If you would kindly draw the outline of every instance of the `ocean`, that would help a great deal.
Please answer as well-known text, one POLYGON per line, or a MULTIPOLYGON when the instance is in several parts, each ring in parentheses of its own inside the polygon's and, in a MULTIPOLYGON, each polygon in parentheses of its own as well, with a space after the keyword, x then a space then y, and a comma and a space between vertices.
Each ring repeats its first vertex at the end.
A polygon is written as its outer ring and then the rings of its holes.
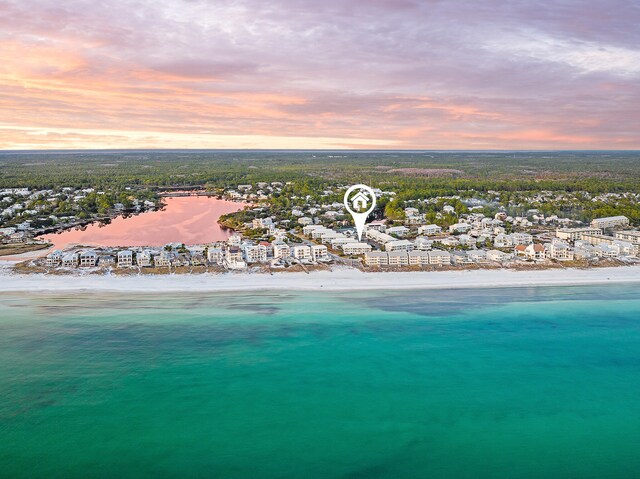
POLYGON ((425 291, 198 293, 0 293, 0 478, 326 478, 640 478, 640 297, 637 286, 585 286, 425 291))

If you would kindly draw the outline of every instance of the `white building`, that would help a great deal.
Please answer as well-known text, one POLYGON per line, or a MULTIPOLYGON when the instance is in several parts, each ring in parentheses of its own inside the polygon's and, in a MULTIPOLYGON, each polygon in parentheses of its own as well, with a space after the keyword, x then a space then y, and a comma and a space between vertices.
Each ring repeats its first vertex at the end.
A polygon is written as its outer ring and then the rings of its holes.
POLYGON ((514 255, 497 250, 489 250, 491 251, 487 251, 486 256, 487 260, 490 261, 500 262, 500 263, 508 261, 512 259, 514 255))
POLYGON ((424 266, 429 264, 429 256, 427 251, 416 250, 408 252, 408 261, 409 265, 414 266, 424 266))
POLYGON ((84 250, 79 253, 79 266, 84 267, 95 267, 97 264, 98 256, 96 252, 92 250, 84 250))
POLYGON ((216 264, 220 264, 222 261, 224 257, 224 253, 221 248, 214 247, 210 247, 207 251, 207 260, 209 263, 216 264))
POLYGON ((445 251, 439 250, 432 250, 428 251, 429 259, 429 265, 447 265, 451 264, 451 257, 450 253, 445 251))
POLYGON ((442 233, 442 228, 439 226, 434 224, 430 224, 428 225, 424 225, 419 227, 418 230, 418 234, 430 236, 431 235, 437 235, 442 233))
POLYGON ((320 261, 329 259, 328 251, 326 246, 322 245, 312 245, 311 248, 311 254, 313 261, 317 262, 320 261))
POLYGON ((62 266, 65 267, 77 267, 79 261, 78 257, 78 253, 67 253, 62 256, 62 266))
POLYGON ((395 226, 397 227, 386 228, 386 233, 390 235, 394 235, 400 238, 403 238, 409 233, 410 229, 404 226, 395 226))
POLYGON ((274 241, 273 243, 274 259, 287 258, 291 256, 291 250, 288 244, 280 241, 274 241))
POLYGON ((343 250, 344 254, 349 255, 357 255, 364 254, 372 250, 372 246, 367 243, 361 242, 354 242, 343 245, 343 250))
POLYGON ((411 241, 407 240, 396 240, 385 243, 384 248, 385 246, 385 251, 391 252, 392 251, 411 251, 414 249, 414 245, 411 241))
POLYGON ((61 251, 59 250, 54 250, 46 256, 46 265, 49 267, 53 267, 58 266, 61 264, 63 255, 61 251))
POLYGON ((407 251, 393 251, 388 253, 388 262, 389 266, 407 266, 409 263, 409 259, 407 251))
POLYGON ((615 233, 615 238, 629 242, 636 245, 640 245, 640 231, 619 231, 615 233))
POLYGON ((143 267, 148 267, 152 266, 152 254, 150 250, 143 250, 136 255, 136 262, 138 266, 143 267))
POLYGON ((622 216, 613 216, 611 217, 597 218, 591 221, 591 227, 596 228, 606 229, 608 228, 625 227, 629 226, 630 222, 629 218, 622 216))
POLYGON ((449 232, 452 233, 465 233, 469 231, 472 227, 472 225, 465 223, 456 223, 456 224, 449 226, 449 232))
POLYGON ((376 251, 365 253, 365 263, 370 266, 386 266, 389 264, 388 259, 388 253, 384 252, 376 251))
POLYGON ((133 252, 130 250, 122 250, 117 253, 117 267, 129 267, 133 266, 133 252))
POLYGON ((307 245, 295 245, 291 250, 292 256, 299 260, 312 260, 311 248, 307 245))
POLYGON ((556 230, 556 237, 560 239, 568 241, 572 241, 581 240, 584 235, 601 235, 603 231, 599 228, 564 228, 556 230))

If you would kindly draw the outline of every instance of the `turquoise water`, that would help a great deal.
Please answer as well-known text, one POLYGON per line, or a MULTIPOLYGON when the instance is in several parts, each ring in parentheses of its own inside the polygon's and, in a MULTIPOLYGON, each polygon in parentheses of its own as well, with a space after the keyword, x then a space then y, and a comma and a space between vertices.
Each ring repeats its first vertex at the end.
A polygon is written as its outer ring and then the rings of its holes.
POLYGON ((0 477, 96 478, 165 477, 266 478, 640 478, 640 297, 637 286, 582 287, 349 293, 155 294, 0 294, 0 477))

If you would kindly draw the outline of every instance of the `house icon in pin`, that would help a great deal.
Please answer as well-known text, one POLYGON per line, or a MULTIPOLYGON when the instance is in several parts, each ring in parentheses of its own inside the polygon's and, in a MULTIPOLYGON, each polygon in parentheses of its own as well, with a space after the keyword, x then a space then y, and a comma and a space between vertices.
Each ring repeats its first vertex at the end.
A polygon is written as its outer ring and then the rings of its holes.
POLYGON ((361 191, 359 191, 351 200, 354 210, 358 211, 360 210, 367 209, 369 201, 369 198, 361 191))

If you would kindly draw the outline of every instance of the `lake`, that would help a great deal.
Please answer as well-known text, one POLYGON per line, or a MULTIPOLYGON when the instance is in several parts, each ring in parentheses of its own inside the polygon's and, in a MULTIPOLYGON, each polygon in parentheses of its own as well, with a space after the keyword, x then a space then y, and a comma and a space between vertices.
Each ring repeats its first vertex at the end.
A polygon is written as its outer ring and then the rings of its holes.
POLYGON ((241 210, 246 204, 217 199, 212 197, 198 196, 186 196, 184 197, 168 197, 164 199, 166 206, 161 210, 145 212, 135 216, 114 218, 109 224, 93 223, 81 229, 74 229, 58 233, 44 235, 40 238, 50 241, 59 250, 71 245, 78 244, 100 246, 162 246, 168 243, 198 244, 226 240, 233 232, 223 229, 217 222, 221 215, 241 210))

